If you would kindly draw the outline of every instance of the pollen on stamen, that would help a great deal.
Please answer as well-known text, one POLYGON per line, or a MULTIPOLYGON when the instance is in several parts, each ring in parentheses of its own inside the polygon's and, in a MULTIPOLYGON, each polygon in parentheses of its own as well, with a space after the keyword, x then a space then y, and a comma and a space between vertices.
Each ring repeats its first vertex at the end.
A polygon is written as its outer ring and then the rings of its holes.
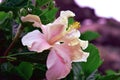
POLYGON ((70 25, 69 30, 68 28, 69 31, 73 29, 79 29, 80 27, 80 23, 78 22, 74 22, 74 23, 70 25))

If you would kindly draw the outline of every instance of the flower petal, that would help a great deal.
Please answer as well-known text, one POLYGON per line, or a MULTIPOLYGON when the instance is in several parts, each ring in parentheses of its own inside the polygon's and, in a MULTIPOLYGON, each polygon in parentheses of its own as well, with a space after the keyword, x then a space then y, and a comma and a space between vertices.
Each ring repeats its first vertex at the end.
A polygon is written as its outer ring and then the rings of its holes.
POLYGON ((68 26, 68 18, 70 17, 74 17, 75 15, 72 11, 68 10, 66 11, 61 11, 60 16, 61 17, 59 17, 53 22, 56 23, 65 25, 66 29, 68 26))
POLYGON ((88 46, 88 41, 80 40, 79 38, 80 44, 83 50, 87 48, 88 46))
POLYGON ((83 52, 81 48, 81 45, 80 44, 76 44, 78 45, 71 46, 71 50, 72 60, 74 62, 86 62, 89 55, 89 53, 87 52, 83 52))
MULTIPOLYGON (((71 55, 69 53, 71 52, 70 48, 71 49, 67 44, 63 43, 61 44, 56 44, 54 45, 54 49, 55 49, 57 54, 65 61, 63 62, 70 63, 72 63, 71 59, 71 55)), ((71 64, 68 65, 70 66, 71 64)))
POLYGON ((52 44, 53 44, 63 37, 65 30, 65 29, 64 25, 59 24, 55 24, 51 23, 53 24, 49 24, 45 26, 42 27, 44 27, 43 30, 44 28, 43 32, 47 38, 47 39, 51 45, 52 44))
POLYGON ((74 55, 73 60, 71 61, 76 62, 87 62, 87 57, 88 59, 89 54, 90 53, 86 52, 81 51, 78 55, 78 53, 74 55))
POLYGON ((80 32, 79 31, 74 29, 75 30, 72 30, 66 34, 64 38, 61 40, 65 43, 63 44, 68 44, 69 47, 68 47, 71 51, 69 53, 71 56, 72 61, 75 62, 79 62, 83 61, 86 62, 89 55, 89 53, 81 51, 83 50, 81 49, 86 49, 88 45, 88 41, 84 41, 79 39, 80 35, 80 32))
POLYGON ((42 25, 41 22, 40 18, 38 16, 30 14, 26 15, 28 16, 22 17, 21 16, 21 20, 24 22, 34 22, 33 25, 33 26, 38 27, 40 27, 42 25))
POLYGON ((71 67, 71 62, 70 58, 66 58, 66 60, 65 60, 62 55, 62 58, 60 54, 64 54, 64 58, 65 57, 67 57, 67 55, 65 55, 67 53, 61 53, 62 51, 59 53, 56 49, 52 49, 48 56, 47 62, 47 66, 48 70, 46 74, 47 79, 50 80, 55 80, 60 79, 65 77, 70 73, 71 67))
POLYGON ((74 37, 79 38, 80 36, 80 31, 75 29, 71 30, 70 32, 67 32, 69 33, 65 36, 71 38, 76 38, 74 37))
POLYGON ((64 11, 61 11, 60 15, 61 17, 65 17, 69 18, 70 17, 74 17, 75 15, 72 11, 68 10, 64 11))
POLYGON ((50 48, 51 47, 45 39, 42 33, 39 32, 39 30, 34 30, 34 31, 27 33, 22 39, 22 43, 23 45, 28 47, 30 51, 42 52, 42 51, 50 48))
POLYGON ((79 42, 80 32, 79 31, 74 29, 75 30, 72 30, 65 35, 61 40, 63 42, 67 43, 71 46, 78 44, 79 44, 80 40, 79 42))

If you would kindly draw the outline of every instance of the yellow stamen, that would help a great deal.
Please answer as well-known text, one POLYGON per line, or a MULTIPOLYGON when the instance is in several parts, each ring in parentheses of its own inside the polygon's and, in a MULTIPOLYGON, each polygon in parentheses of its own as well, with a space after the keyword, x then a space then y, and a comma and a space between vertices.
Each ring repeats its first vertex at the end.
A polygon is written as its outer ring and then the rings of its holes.
POLYGON ((80 23, 79 22, 75 22, 69 26, 68 31, 72 30, 73 29, 79 29, 80 27, 80 23))

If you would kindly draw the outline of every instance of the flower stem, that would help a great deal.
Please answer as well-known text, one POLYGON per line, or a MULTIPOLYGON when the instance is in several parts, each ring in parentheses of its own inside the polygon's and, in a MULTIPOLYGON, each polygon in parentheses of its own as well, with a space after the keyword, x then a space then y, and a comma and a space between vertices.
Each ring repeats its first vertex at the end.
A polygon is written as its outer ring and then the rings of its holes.
POLYGON ((4 56, 7 56, 10 50, 12 49, 19 38, 23 30, 23 26, 20 24, 19 26, 16 34, 15 37, 14 37, 12 42, 6 50, 4 54, 4 56))

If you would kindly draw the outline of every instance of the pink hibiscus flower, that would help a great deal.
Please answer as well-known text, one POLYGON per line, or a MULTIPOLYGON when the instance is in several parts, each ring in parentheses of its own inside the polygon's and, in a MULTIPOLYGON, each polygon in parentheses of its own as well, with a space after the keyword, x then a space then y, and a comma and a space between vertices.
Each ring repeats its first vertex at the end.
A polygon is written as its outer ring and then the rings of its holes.
POLYGON ((74 17, 75 15, 74 13, 68 10, 66 11, 61 11, 60 17, 59 17, 52 23, 46 24, 48 25, 43 25, 40 20, 38 16, 29 14, 29 15, 26 16, 21 18, 22 21, 25 22, 34 22, 33 25, 34 26, 42 29, 42 32, 38 31, 40 30, 35 30, 26 34, 22 39, 22 43, 25 47, 26 45, 30 51, 34 51, 38 52, 38 53, 48 49, 50 49, 50 52, 47 59, 47 65, 48 71, 47 69, 46 76, 47 80, 53 80, 60 79, 65 77, 70 73, 71 67, 71 63, 74 62, 79 62, 83 61, 86 62, 89 55, 89 53, 87 52, 85 52, 81 49, 86 49, 88 45, 88 41, 84 41, 79 39, 80 35, 80 32, 77 30, 79 27, 80 26, 78 22, 75 22, 75 23, 68 27, 68 18, 70 17, 74 17))

